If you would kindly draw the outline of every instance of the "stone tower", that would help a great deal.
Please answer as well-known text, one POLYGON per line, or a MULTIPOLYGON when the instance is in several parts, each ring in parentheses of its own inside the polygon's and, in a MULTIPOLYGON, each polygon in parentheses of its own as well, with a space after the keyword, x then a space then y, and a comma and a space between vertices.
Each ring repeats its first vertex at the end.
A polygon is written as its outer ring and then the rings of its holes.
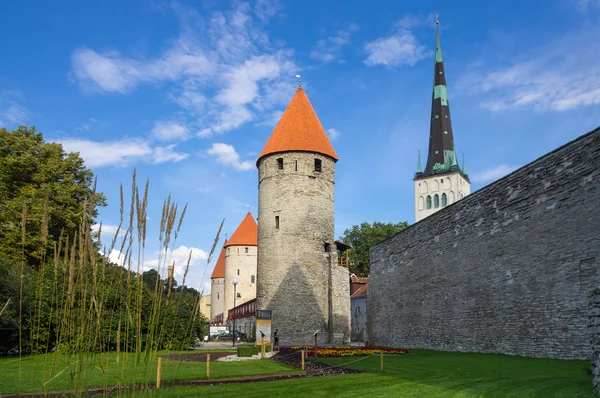
POLYGON ((258 263, 257 309, 272 309, 272 330, 278 328, 282 345, 315 343, 313 335, 318 330, 319 344, 340 344, 349 337, 350 318, 349 279, 348 269, 338 265, 336 246, 334 240, 334 200, 335 166, 338 158, 318 118, 303 89, 299 87, 257 160, 259 174, 258 263))
POLYGON ((417 171, 414 178, 415 194, 415 222, 419 221, 462 198, 470 193, 470 182, 464 166, 464 157, 462 167, 459 167, 454 144, 446 82, 439 32, 439 22, 436 21, 436 45, 434 71, 434 83, 432 99, 432 107, 430 125, 429 148, 425 170, 421 166, 420 152, 419 154, 417 171))
POLYGON ((225 245, 221 251, 212 274, 211 277, 211 304, 210 315, 212 323, 222 323, 224 319, 221 319, 221 322, 217 322, 217 318, 220 314, 223 318, 224 307, 224 296, 225 266, 225 245))
POLYGON ((257 253, 257 236, 258 230, 257 223, 249 211, 230 238, 224 245, 225 251, 224 304, 224 316, 228 320, 230 310, 234 307, 234 288, 232 282, 234 278, 238 280, 235 291, 237 295, 235 302, 236 306, 256 298, 257 253))

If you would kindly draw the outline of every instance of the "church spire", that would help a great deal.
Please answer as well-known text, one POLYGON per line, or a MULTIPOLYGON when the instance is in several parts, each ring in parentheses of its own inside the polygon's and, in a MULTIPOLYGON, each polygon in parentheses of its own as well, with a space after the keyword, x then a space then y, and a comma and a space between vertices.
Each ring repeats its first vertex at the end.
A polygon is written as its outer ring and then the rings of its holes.
POLYGON ((421 158, 420 154, 420 150, 418 150, 418 158, 417 173, 422 173, 421 158))
POLYGON ((439 30, 439 22, 436 15, 436 43, 434 69, 434 77, 431 114, 430 126, 429 147, 426 166, 423 174, 424 176, 452 171, 458 171, 459 169, 454 146, 453 135, 448 98, 445 75, 439 30))

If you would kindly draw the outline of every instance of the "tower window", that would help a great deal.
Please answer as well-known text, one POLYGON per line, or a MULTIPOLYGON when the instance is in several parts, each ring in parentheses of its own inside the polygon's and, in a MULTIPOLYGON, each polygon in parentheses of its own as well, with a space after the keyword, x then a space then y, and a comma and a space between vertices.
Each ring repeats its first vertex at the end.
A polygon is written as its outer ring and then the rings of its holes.
POLYGON ((255 283, 255 276, 253 275, 251 275, 251 283, 255 283))
POLYGON ((434 199, 434 206, 435 208, 439 208, 439 198, 438 194, 435 194, 434 199))
POLYGON ((443 193, 442 196, 442 207, 448 206, 447 205, 447 197, 446 193, 443 193))
POLYGON ((326 252, 330 252, 330 243, 324 243, 324 251, 326 252))
POLYGON ((322 168, 322 163, 321 159, 315 159, 314 162, 314 170, 318 172, 321 172, 322 168))
POLYGON ((298 162, 296 159, 295 164, 295 171, 298 171, 298 162))
POLYGON ((218 293, 217 295, 217 299, 220 299, 220 295, 218 293))
POLYGON ((277 161, 278 165, 278 169, 283 170, 283 158, 278 158, 277 161))
POLYGON ((428 195, 426 199, 426 209, 431 209, 432 205, 432 199, 430 195, 428 195))
POLYGON ((275 216, 275 228, 278 229, 279 229, 279 216, 275 216))
POLYGON ((247 246, 245 249, 245 253, 248 253, 249 250, 247 246))
POLYGON ((239 277, 240 273, 240 269, 237 269, 237 274, 239 277))

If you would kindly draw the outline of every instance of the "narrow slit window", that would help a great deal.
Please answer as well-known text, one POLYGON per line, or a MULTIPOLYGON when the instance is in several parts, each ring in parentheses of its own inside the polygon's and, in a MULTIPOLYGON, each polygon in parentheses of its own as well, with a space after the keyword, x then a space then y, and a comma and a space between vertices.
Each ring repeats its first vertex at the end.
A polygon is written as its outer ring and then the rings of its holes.
POLYGON ((324 243, 324 251, 326 252, 330 252, 330 243, 324 243))
POLYGON ((253 283, 254 285, 255 281, 255 276, 253 275, 251 275, 251 283, 253 283))
POLYGON ((321 159, 315 159, 314 162, 314 170, 318 172, 321 172, 322 170, 322 163, 321 159))
POLYGON ((279 216, 275 216, 275 228, 278 229, 279 229, 279 216))
POLYGON ((245 253, 248 253, 249 251, 248 247, 245 248, 245 253))
POLYGON ((278 158, 277 161, 278 165, 278 169, 283 170, 284 166, 283 168, 283 158, 278 158))
POLYGON ((240 269, 237 269, 237 274, 239 277, 240 273, 240 269))

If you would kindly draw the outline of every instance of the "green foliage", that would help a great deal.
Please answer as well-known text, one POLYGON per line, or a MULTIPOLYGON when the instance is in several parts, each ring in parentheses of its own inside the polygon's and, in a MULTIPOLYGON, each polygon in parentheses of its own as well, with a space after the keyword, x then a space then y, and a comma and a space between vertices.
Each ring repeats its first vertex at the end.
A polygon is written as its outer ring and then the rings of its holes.
POLYGON ((390 223, 384 223, 376 221, 372 224, 365 222, 359 225, 355 225, 351 228, 345 230, 343 235, 338 239, 342 242, 352 247, 349 252, 350 263, 349 268, 350 272, 354 273, 358 276, 368 276, 370 269, 370 247, 401 231, 408 226, 408 222, 390 223))
MULTIPOLYGON (((246 345, 242 345, 244 346, 239 346, 237 349, 237 356, 240 357, 250 357, 254 355, 258 354, 262 351, 260 346, 246 345)), ((265 346, 266 352, 270 352, 270 346, 265 346)))
POLYGON ((26 226, 24 253, 25 257, 30 265, 39 266, 43 259, 49 257, 61 233, 65 236, 73 237, 76 233, 85 210, 90 210, 86 215, 90 226, 97 215, 97 206, 104 206, 106 202, 104 195, 100 193, 94 194, 93 177, 92 171, 86 168, 83 160, 78 153, 66 153, 60 144, 44 142, 42 133, 36 132, 35 128, 21 126, 15 130, 10 131, 0 127, 0 256, 8 261, 20 261, 23 255, 21 226, 24 205, 26 205, 26 226), (47 227, 47 242, 41 233, 42 223, 46 212, 49 221, 47 227), (82 206, 87 201, 93 201, 90 206, 82 206))

